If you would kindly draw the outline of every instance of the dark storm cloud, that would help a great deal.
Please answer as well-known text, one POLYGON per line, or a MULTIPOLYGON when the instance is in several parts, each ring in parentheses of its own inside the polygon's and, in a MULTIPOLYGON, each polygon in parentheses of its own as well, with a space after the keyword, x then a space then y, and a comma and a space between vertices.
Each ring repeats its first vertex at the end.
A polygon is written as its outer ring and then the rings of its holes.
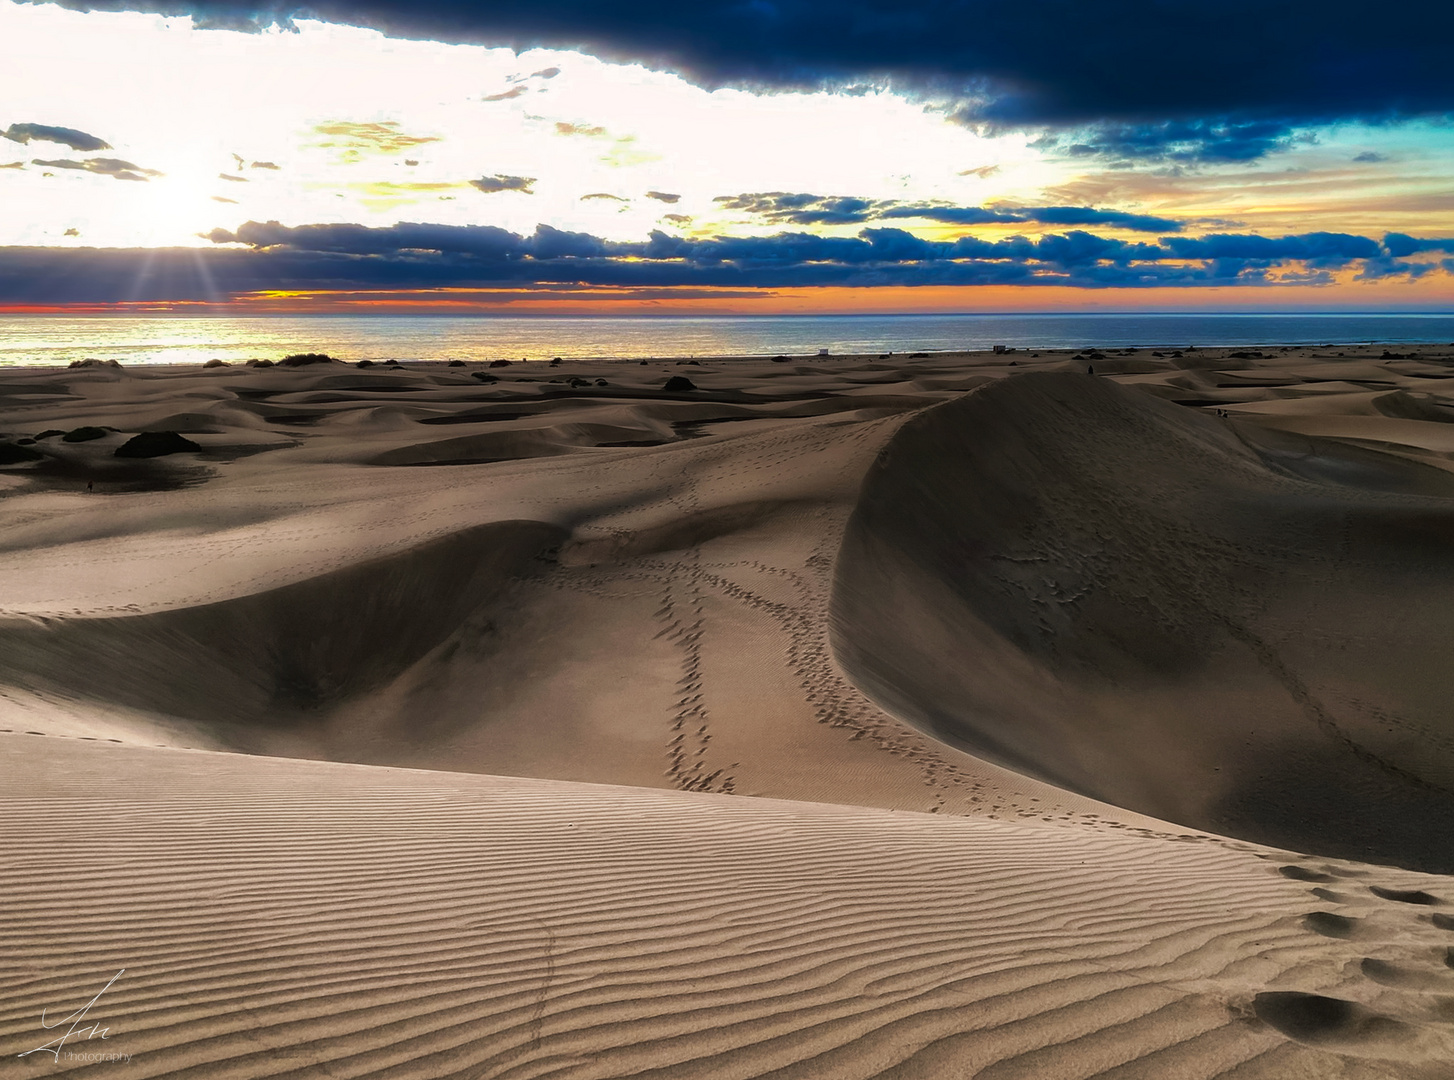
POLYGON ((913 219, 960 225, 1033 222, 1054 225, 1104 225, 1145 232, 1179 232, 1184 226, 1175 220, 1120 211, 1068 206, 1029 208, 958 207, 939 203, 871 199, 849 196, 825 196, 807 193, 768 192, 716 197, 713 201, 724 209, 748 213, 774 223, 798 225, 859 224, 880 220, 913 219))
POLYGON ((50 142, 66 146, 75 151, 82 152, 93 152, 113 148, 110 144, 94 136, 75 129, 28 123, 10 125, 0 136, 14 142, 26 144, 33 140, 50 142))
MULTIPOLYGON (((97 11, 125 8, 195 15, 218 26, 269 25, 301 14, 374 27, 399 36, 514 46, 563 46, 680 70, 705 85, 805 86, 883 76, 976 103, 975 118, 1012 125, 1080 126, 1105 122, 1134 126, 1157 120, 1232 119, 1233 126, 1261 121, 1290 128, 1336 119, 1448 114, 1454 110, 1454 72, 1446 57, 1454 32, 1454 5, 1427 0, 1371 8, 1362 0, 1118 0, 1114 3, 1056 0, 1008 3, 985 0, 700 0, 690 5, 664 0, 432 0, 264 0, 63 0, 66 6, 97 11)), ((1233 131, 1229 136, 1206 134, 1207 153, 1235 159, 1283 136, 1233 131)), ((1144 149, 1145 133, 1129 140, 1144 149)))
POLYGON ((528 194, 533 194, 531 187, 536 182, 536 178, 496 174, 496 175, 468 181, 470 185, 484 193, 494 193, 510 191, 516 191, 528 194))
POLYGON ((145 181, 150 177, 164 175, 156 170, 146 169, 124 160, 107 158, 91 158, 82 160, 61 159, 57 160, 34 159, 32 163, 44 167, 83 171, 100 175, 107 175, 119 180, 136 181, 145 181))

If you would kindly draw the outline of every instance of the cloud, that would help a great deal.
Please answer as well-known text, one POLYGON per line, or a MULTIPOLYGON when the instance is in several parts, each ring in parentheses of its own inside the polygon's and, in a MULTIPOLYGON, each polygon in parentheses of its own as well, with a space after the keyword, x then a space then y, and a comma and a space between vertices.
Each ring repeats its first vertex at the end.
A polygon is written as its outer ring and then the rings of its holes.
POLYGON ((944 224, 969 225, 1027 222, 1033 219, 1020 212, 978 207, 959 207, 947 204, 920 202, 916 203, 885 203, 873 208, 863 216, 861 220, 915 219, 933 221, 944 224))
POLYGON ((1427 263, 1415 263, 1394 259, 1368 259, 1362 265, 1354 280, 1359 281, 1385 280, 1404 276, 1410 280, 1417 280, 1436 270, 1436 265, 1427 263))
POLYGON ((676 204, 681 198, 680 194, 662 192, 660 191, 652 190, 645 192, 646 197, 668 204, 676 204))
MULTIPOLYGON (((486 102, 494 102, 514 99, 530 92, 530 87, 520 84, 522 76, 512 76, 506 81, 518 84, 505 91, 483 97, 482 100, 486 102)), ((528 78, 537 78, 543 80, 553 79, 560 74, 560 69, 556 67, 549 67, 532 73, 528 78)))
POLYGON ((285 226, 276 221, 264 223, 249 221, 234 231, 215 229, 206 237, 217 244, 243 244, 256 249, 288 248, 295 251, 328 252, 356 255, 371 255, 409 251, 425 251, 499 258, 525 253, 524 239, 517 234, 492 226, 457 226, 405 223, 383 228, 373 228, 355 224, 285 226))
POLYGON ((79 237, 80 234, 78 229, 74 227, 71 227, 66 229, 63 235, 67 237, 79 237))
POLYGON ((1183 223, 1170 219, 1121 211, 1069 206, 1053 206, 1055 207, 1026 208, 1016 211, 1028 220, 1051 225, 1098 225, 1116 226, 1134 231, 1165 233, 1182 231, 1183 223))
POLYGON ((214 196, 216 195, 210 197, 212 201, 220 203, 238 205, 238 200, 220 196, 214 196))
POLYGON ((1276 120, 1292 128, 1333 119, 1446 115, 1454 111, 1454 81, 1448 76, 1447 43, 1454 38, 1454 4, 1400 3, 1371 11, 1364 0, 1123 0, 1099 4, 1076 0, 1037 0, 1033 3, 967 3, 962 0, 699 0, 690 4, 666 4, 658 0, 494 0, 486 5, 474 0, 191 0, 62 0, 67 6, 193 13, 215 26, 271 25, 296 14, 376 28, 398 36, 514 47, 584 47, 598 55, 679 70, 703 85, 808 86, 882 78, 973 102, 975 115, 989 123, 1069 127, 1105 121, 1127 124, 1212 117, 1276 120))
MULTIPOLYGON (((1058 151, 1072 157, 1096 157, 1133 162, 1170 162, 1190 164, 1221 164, 1247 162, 1293 146, 1300 138, 1291 121, 1282 119, 1215 119, 1175 120, 1145 123, 1103 123, 1043 137, 1032 144, 1040 149, 1058 151)), ((971 112, 960 112, 959 118, 972 123, 976 118, 971 112)))
POLYGON ((980 179, 986 179, 1001 171, 1001 166, 997 164, 977 167, 960 171, 957 175, 964 176, 973 176, 980 179))
POLYGON ((23 169, 26 163, 24 160, 13 162, 0 164, 0 169, 23 169))
POLYGON ((1379 257, 1384 253, 1377 241, 1364 237, 1340 233, 1316 232, 1306 234, 1277 237, 1268 237, 1252 234, 1210 234, 1201 238, 1175 237, 1164 238, 1163 244, 1176 258, 1207 259, 1225 258, 1274 260, 1297 259, 1328 260, 1338 262, 1379 257))
POLYGON ((777 191, 718 196, 712 200, 723 209, 750 214, 770 222, 800 225, 853 224, 870 220, 884 209, 896 206, 895 202, 847 196, 828 196, 806 193, 793 193, 777 191))
POLYGON ((580 201, 595 200, 612 200, 625 203, 630 201, 620 196, 608 193, 599 193, 590 193, 580 197, 580 201))
POLYGON ((280 170, 281 167, 274 163, 269 161, 253 161, 250 167, 254 169, 275 170, 280 170))
MULTIPOLYGON (((217 246, 205 249, 0 248, 0 303, 130 300, 203 300, 256 291, 536 287, 723 288, 764 289, 817 286, 1053 285, 1083 288, 1269 287, 1333 282, 1333 269, 1352 265, 1363 280, 1409 279, 1449 268, 1402 261, 1369 238, 1323 232, 1274 237, 1235 234, 1164 238, 1159 242, 1130 241, 1076 230, 1033 238, 925 240, 897 227, 865 228, 857 236, 827 237, 789 231, 770 236, 689 238, 653 231, 642 241, 616 241, 541 225, 527 235, 495 227, 405 223, 377 229, 349 223, 287 226, 274 221, 215 230, 207 237, 217 246)), ((1448 242, 1408 238, 1428 251, 1448 242)))
POLYGON ((689 223, 692 219, 690 215, 675 213, 663 214, 663 220, 671 221, 677 224, 682 224, 689 223))
POLYGON ((0 136, 14 142, 26 144, 33 140, 50 142, 66 146, 75 151, 82 152, 91 152, 112 149, 110 144, 94 136, 75 129, 28 123, 10 125, 0 136))
POLYGON ((1383 249, 1390 257, 1401 258, 1422 252, 1441 252, 1454 253, 1454 238, 1442 238, 1418 239, 1401 233, 1388 233, 1383 239, 1383 249))
POLYGON ((443 141, 437 136, 415 136, 399 131, 400 125, 395 121, 375 122, 334 121, 314 126, 314 133, 324 137, 313 146, 338 150, 340 159, 345 162, 357 162, 364 156, 391 156, 400 154, 414 146, 443 141))
POLYGON ((1052 225, 1104 225, 1145 232, 1180 232, 1184 225, 1173 219, 1085 207, 1062 206, 1033 208, 981 207, 961 207, 946 203, 871 199, 851 196, 827 196, 805 193, 767 192, 715 197, 713 201, 724 209, 749 213, 770 222, 803 226, 857 224, 883 220, 915 219, 955 225, 971 225, 1033 222, 1052 225))
POLYGON ((159 171, 143 168, 125 160, 106 158, 92 158, 78 161, 69 159, 50 160, 34 159, 32 164, 47 167, 83 171, 101 175, 107 175, 119 180, 136 181, 145 181, 150 177, 164 175, 159 171))
POLYGON ((234 182, 250 182, 247 178, 239 176, 223 173, 218 173, 218 179, 234 182))
POLYGON ((1352 158, 1353 162, 1364 163, 1376 163, 1388 161, 1387 155, 1372 151, 1365 151, 1352 158))
POLYGON ((469 184, 485 194, 509 191, 516 191, 533 195, 532 186, 538 179, 535 178, 497 174, 496 175, 468 181, 469 184))
POLYGON ((568 136, 600 137, 606 135, 606 128, 599 126, 562 122, 555 122, 555 131, 557 135, 568 136))

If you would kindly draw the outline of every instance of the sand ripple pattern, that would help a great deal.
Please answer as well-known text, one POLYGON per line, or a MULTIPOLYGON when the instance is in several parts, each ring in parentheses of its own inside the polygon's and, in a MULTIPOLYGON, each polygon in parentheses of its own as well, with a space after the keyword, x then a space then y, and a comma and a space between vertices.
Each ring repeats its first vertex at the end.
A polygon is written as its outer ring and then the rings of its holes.
MULTIPOLYGON (((125 968, 91 1014, 110 1034, 67 1049, 131 1055, 107 1067, 115 1077, 891 1077, 1290 1076, 1293 1069, 1354 1060, 1292 1040, 1254 1015, 1254 995, 1270 985, 1318 989, 1317 963, 1336 942, 1305 927, 1305 885, 1278 873, 1274 863, 1212 843, 767 800, 112 747, 7 736, 6 746, 48 743, 46 761, 4 797, 7 908, 0 943, 7 978, 0 990, 0 1046, 11 1056, 41 1043, 40 1010, 71 1012, 125 968)), ((1360 1057, 1362 1072, 1306 1075, 1401 1075, 1360 1057)))

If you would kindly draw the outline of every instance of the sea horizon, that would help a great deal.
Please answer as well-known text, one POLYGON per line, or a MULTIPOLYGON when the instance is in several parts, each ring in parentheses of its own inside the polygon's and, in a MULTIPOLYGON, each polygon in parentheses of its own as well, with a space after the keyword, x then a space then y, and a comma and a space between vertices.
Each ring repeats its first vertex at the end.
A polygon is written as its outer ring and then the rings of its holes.
POLYGON ((1004 346, 1024 349, 1202 347, 1383 343, 1426 344, 1454 341, 1454 312, 1155 312, 914 314, 752 315, 610 314, 588 316, 555 314, 426 315, 338 314, 217 316, 181 315, 19 315, 0 318, 0 365, 50 367, 88 358, 114 359, 123 364, 180 364, 278 357, 293 352, 323 352, 348 360, 609 359, 840 354, 965 351, 1004 346))

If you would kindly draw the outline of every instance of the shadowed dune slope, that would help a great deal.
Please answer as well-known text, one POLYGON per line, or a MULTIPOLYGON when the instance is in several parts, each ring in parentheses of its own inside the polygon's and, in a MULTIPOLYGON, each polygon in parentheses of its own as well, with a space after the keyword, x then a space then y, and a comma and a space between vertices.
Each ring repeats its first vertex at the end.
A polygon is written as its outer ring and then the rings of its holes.
POLYGON ((503 597, 512 582, 532 572, 565 538, 564 530, 536 521, 506 521, 470 528, 422 544, 403 553, 357 564, 291 585, 234 599, 172 611, 111 618, 0 621, 0 681, 30 689, 79 692, 101 701, 192 720, 216 731, 237 724, 283 724, 383 685, 503 597))
POLYGON ((1447 709, 1454 687, 1454 477, 1437 468, 1341 443, 1279 432, 1173 405, 1101 378, 1071 373, 1035 373, 1000 381, 915 417, 896 434, 867 476, 839 554, 832 606, 835 654, 863 689, 889 709, 950 742, 1086 794, 1188 825, 1297 849, 1454 872, 1454 718, 1447 709))

